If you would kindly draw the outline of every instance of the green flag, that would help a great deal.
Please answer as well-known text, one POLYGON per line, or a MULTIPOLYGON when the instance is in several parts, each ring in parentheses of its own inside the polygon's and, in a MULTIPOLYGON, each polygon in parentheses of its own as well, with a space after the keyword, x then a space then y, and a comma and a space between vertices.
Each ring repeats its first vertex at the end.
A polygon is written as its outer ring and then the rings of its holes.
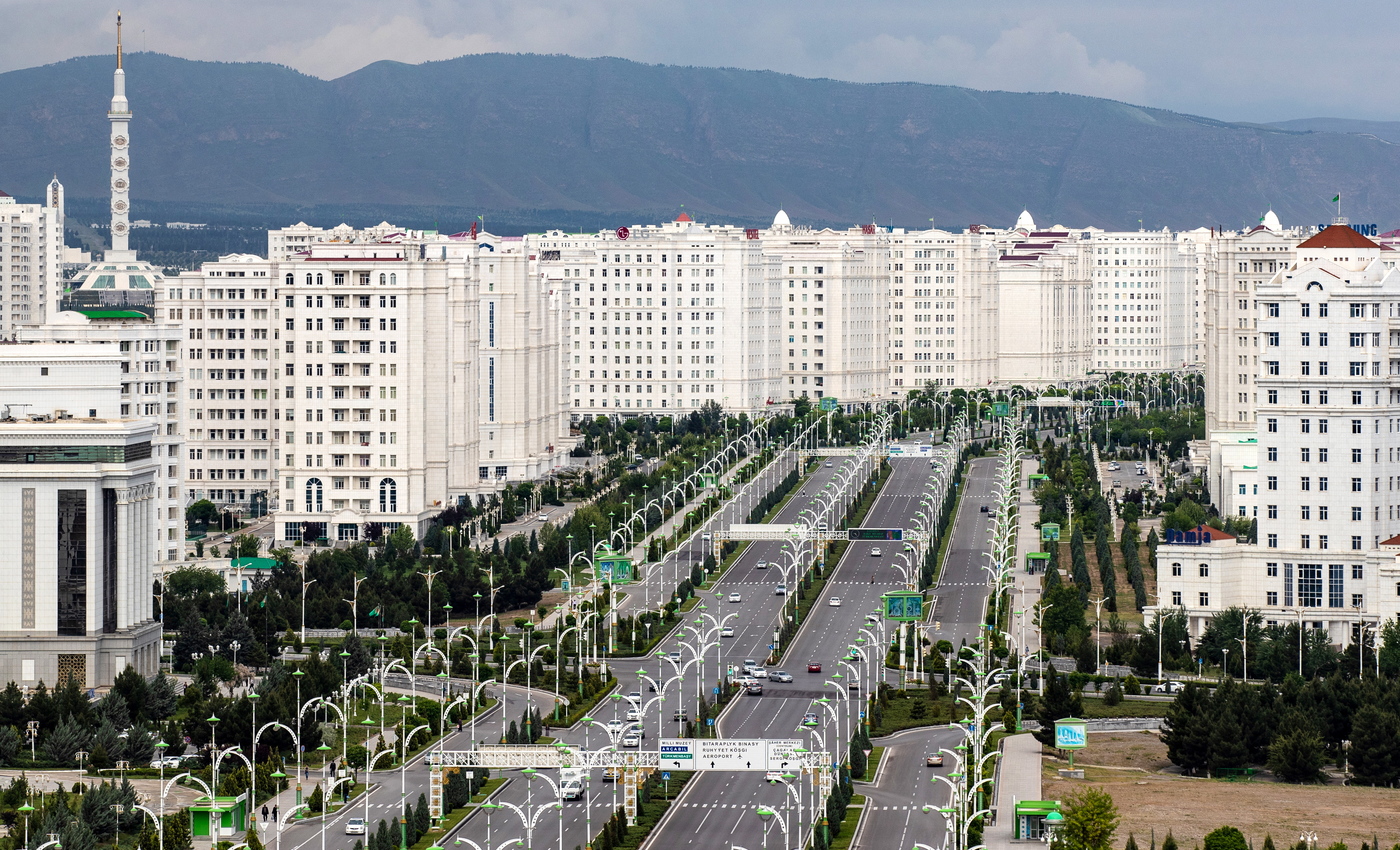
POLYGON ((367 616, 371 617, 380 616, 377 608, 370 612, 367 616))
POLYGON ((1339 194, 1335 196, 1330 201, 1334 203, 1339 201, 1340 199, 1340 194, 1339 194))

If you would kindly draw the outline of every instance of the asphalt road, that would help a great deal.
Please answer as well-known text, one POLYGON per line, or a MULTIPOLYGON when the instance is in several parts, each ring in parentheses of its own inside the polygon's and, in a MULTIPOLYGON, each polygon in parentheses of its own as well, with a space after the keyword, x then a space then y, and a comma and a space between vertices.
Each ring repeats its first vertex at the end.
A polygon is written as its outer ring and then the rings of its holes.
MULTIPOLYGON (((851 673, 836 663, 860 637, 859 629, 866 625, 866 614, 878 610, 880 595, 904 585, 892 545, 861 543, 850 545, 782 664, 797 680, 789 685, 768 684, 762 697, 744 697, 723 716, 720 729, 724 738, 805 738, 810 749, 824 749, 839 761, 850 725, 859 721, 859 700, 839 700, 840 688, 824 684, 838 668, 848 678, 851 673), (838 719, 812 701, 823 696, 832 698, 838 719), (803 715, 816 710, 820 722, 814 730, 802 724, 803 715), (821 674, 805 672, 809 661, 824 665, 821 674), (828 604, 832 596, 841 599, 839 608, 828 604), (878 546, 882 554, 874 556, 871 547, 878 546)), ((801 820, 810 821, 811 795, 803 790, 803 818, 787 802, 792 795, 780 785, 766 783, 762 774, 709 772, 695 778, 648 846, 677 847, 763 846, 763 823, 754 813, 754 806, 765 805, 781 811, 795 835, 801 820)), ((893 474, 863 524, 867 527, 907 527, 926 488, 930 468, 927 459, 893 459, 893 474)), ((736 641, 728 657, 749 656, 761 648, 736 641)), ((769 841, 782 842, 782 828, 775 817, 770 826, 769 841)), ((917 812, 924 833, 941 817, 917 812)), ((741 571, 726 578, 742 586, 754 573, 741 571)), ((884 676, 882 657, 874 663, 884 676)), ((810 789, 810 782, 798 781, 793 784, 810 789)))
MULTIPOLYGON (((950 749, 962 740, 963 733, 946 727, 913 729, 872 742, 886 748, 874 786, 861 788, 868 798, 864 823, 854 846, 865 848, 911 847, 915 841, 935 847, 943 846, 944 820, 935 810, 949 799, 945 784, 933 782, 932 773, 947 773, 951 766, 928 768, 924 757, 943 748, 950 749)), ((996 459, 975 459, 963 479, 964 492, 937 590, 933 618, 936 629, 930 628, 930 641, 949 640, 956 649, 963 639, 973 643, 984 611, 987 592, 986 554, 989 550, 991 518, 979 509, 992 503, 996 459)))

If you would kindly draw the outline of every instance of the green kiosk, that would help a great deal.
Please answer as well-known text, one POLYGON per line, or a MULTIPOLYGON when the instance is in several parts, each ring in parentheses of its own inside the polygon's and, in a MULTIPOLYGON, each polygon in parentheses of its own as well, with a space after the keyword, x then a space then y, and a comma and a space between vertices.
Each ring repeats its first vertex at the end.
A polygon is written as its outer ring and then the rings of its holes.
POLYGON ((200 796, 190 808, 191 818, 191 833, 195 838, 206 837, 216 842, 222 838, 228 838, 244 831, 246 827, 248 810, 248 796, 246 792, 237 796, 219 796, 212 799, 206 796, 200 796))
POLYGON ((595 572, 599 581, 613 585, 629 584, 633 579, 632 564, 631 559, 618 553, 611 547, 606 544, 602 544, 597 548, 595 563, 595 572))
POLYGON ((1060 805, 1058 801, 1036 801, 1028 800, 1015 803, 1013 831, 1013 840, 1034 841, 1041 841, 1045 839, 1047 817, 1060 815, 1060 805))

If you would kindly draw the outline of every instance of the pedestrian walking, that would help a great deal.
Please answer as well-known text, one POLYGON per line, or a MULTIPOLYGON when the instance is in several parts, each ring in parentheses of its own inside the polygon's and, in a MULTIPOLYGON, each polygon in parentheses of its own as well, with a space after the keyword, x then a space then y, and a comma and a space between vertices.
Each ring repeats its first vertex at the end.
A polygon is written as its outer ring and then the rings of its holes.
POLYGON ((264 804, 261 809, 261 814, 263 822, 267 822, 269 814, 269 810, 268 805, 264 804))
POLYGON ((278 817, 279 807, 275 804, 272 809, 272 821, 277 823, 278 817))

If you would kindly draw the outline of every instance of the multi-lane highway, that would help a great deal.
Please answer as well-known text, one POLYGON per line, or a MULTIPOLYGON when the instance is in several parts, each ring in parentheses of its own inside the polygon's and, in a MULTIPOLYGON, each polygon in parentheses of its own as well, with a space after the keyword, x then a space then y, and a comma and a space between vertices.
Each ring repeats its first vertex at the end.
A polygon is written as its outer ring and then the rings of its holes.
MULTIPOLYGON (((914 841, 937 847, 943 842, 944 821, 935 811, 923 812, 923 808, 947 805, 947 786, 933 781, 931 774, 952 768, 927 768, 925 756, 960 743, 962 732, 944 727, 915 729, 872 742, 886 749, 874 787, 863 787, 868 807, 855 846, 862 848, 910 847, 914 841)), ((993 484, 997 460, 986 458, 973 461, 963 479, 964 491, 939 580, 929 634, 929 641, 948 640, 956 649, 964 638, 972 644, 982 619, 988 590, 987 560, 992 520, 980 507, 993 504, 993 484)))
MULTIPOLYGON (((865 628, 874 629, 865 616, 879 608, 880 595, 903 584, 893 544, 851 543, 778 668, 793 673, 793 683, 766 682, 763 696, 739 696, 720 719, 720 734, 727 738, 804 739, 811 750, 826 749, 840 761, 850 725, 858 722, 859 699, 840 699, 842 689, 827 683, 838 670, 849 680, 851 671, 837 664, 865 628), (824 697, 838 710, 838 722, 812 701, 824 697), (801 723, 808 711, 816 711, 821 721, 814 731, 801 723), (807 673, 808 662, 822 664, 822 673, 807 673)), ((783 600, 774 590, 784 580, 779 565, 790 562, 779 543, 754 542, 704 597, 703 627, 722 620, 734 630, 706 652, 704 662, 690 664, 664 689, 664 700, 650 690, 647 681, 677 676, 673 664, 655 659, 616 659, 611 664, 621 684, 615 698, 606 700, 592 714, 599 723, 558 732, 559 739, 593 748, 608 745, 609 734, 600 724, 627 719, 629 691, 642 695, 645 748, 655 748, 658 737, 677 735, 674 711, 682 707, 692 718, 697 694, 710 692, 727 666, 766 658, 783 600)), ((754 813, 757 805, 772 806, 786 817, 790 831, 801 828, 783 787, 765 782, 762 773, 706 773, 696 776, 648 845, 697 847, 762 846, 763 823, 754 813)), ((868 848, 911 839, 936 846, 941 840, 942 818, 922 807, 937 805, 947 794, 930 784, 924 754, 955 743, 957 732, 945 729, 915 730, 879 743, 889 746, 875 785, 863 787, 869 806, 858 844, 868 848)), ((985 596, 984 564, 989 520, 978 508, 991 502, 992 459, 972 464, 932 617, 942 628, 929 637, 958 642, 974 636, 985 596)), ((562 811, 563 847, 586 844, 622 801, 622 788, 593 772, 585 799, 554 808, 554 791, 546 781, 513 772, 495 800, 540 813, 534 824, 536 846, 559 841, 562 811)), ((908 527, 927 486, 930 469, 926 458, 893 459, 891 476, 864 523, 872 527, 908 527)), ((427 770, 412 763, 402 779, 388 772, 374 776, 379 785, 369 799, 370 826, 394 816, 427 789, 427 770)), ((447 839, 466 838, 483 847, 526 835, 519 816, 508 806, 476 812, 447 839)), ((792 523, 853 459, 837 458, 821 464, 774 520, 792 523)), ((355 839, 342 833, 346 818, 364 816, 364 807, 356 804, 328 821, 327 847, 350 847, 355 839)), ((320 824, 289 826, 283 839, 293 849, 319 841, 320 824)), ((478 721, 477 739, 496 740, 502 720, 495 710, 478 721)), ((526 705, 522 689, 506 693, 506 721, 517 719, 526 705)), ((673 572, 650 575, 653 596, 670 590, 673 572)), ((744 519, 736 505, 712 525, 716 529, 744 519)), ((680 559, 703 557, 703 543, 698 533, 680 559)), ((469 731, 448 737, 446 748, 470 748, 469 731)), ((627 604, 644 603, 647 592, 641 584, 630 586, 627 604)), ((810 822, 810 781, 801 781, 805 821, 810 822)), ((690 653, 678 644, 683 632, 660 644, 663 650, 690 653)), ((535 704, 547 714, 552 699, 536 692, 535 704)), ((781 826, 773 819, 768 838, 781 841, 781 826)), ((784 464, 763 487, 770 486, 792 467, 784 464)), ((557 781, 554 771, 540 772, 557 781)))
MULTIPOLYGON (((841 704, 840 736, 827 710, 813 706, 813 700, 823 696, 835 698, 840 689, 824 684, 837 668, 836 663, 858 639, 868 613, 878 610, 881 595, 904 584, 901 572, 893 567, 895 552, 888 546, 865 543, 851 543, 819 602, 785 658, 784 665, 797 679, 792 685, 768 684, 762 697, 743 697, 722 718, 721 733, 728 738, 805 738, 815 750, 818 741, 801 722, 807 711, 818 711, 820 733, 835 760, 843 756, 836 748, 836 738, 844 738, 847 707, 859 712, 859 701, 848 700, 841 704), (823 664, 822 674, 806 673, 808 662, 823 664), (840 607, 829 605, 830 597, 840 597, 840 607)), ((766 782, 761 774, 708 773, 696 778, 655 835, 653 846, 719 847, 733 844, 750 847, 762 845, 764 824, 755 814, 755 806, 769 806, 787 813, 786 789, 766 782)), ((869 527, 908 527, 926 489, 931 466, 924 458, 894 459, 892 475, 863 524, 869 527)), ((922 836, 941 830, 941 817, 911 809, 906 813, 922 836)), ((741 588, 755 580, 751 565, 743 564, 725 578, 741 588)), ((728 656, 741 660, 761 648, 735 643, 728 656)), ((775 817, 770 828, 770 838, 781 841, 781 827, 775 817)), ((799 829, 795 810, 785 815, 790 831, 799 829)), ((974 522, 967 522, 968 529, 959 529, 971 545, 974 522)), ((921 800, 910 799, 906 806, 931 801, 932 793, 925 793, 921 800)), ((802 818, 810 822, 810 811, 802 818)))

